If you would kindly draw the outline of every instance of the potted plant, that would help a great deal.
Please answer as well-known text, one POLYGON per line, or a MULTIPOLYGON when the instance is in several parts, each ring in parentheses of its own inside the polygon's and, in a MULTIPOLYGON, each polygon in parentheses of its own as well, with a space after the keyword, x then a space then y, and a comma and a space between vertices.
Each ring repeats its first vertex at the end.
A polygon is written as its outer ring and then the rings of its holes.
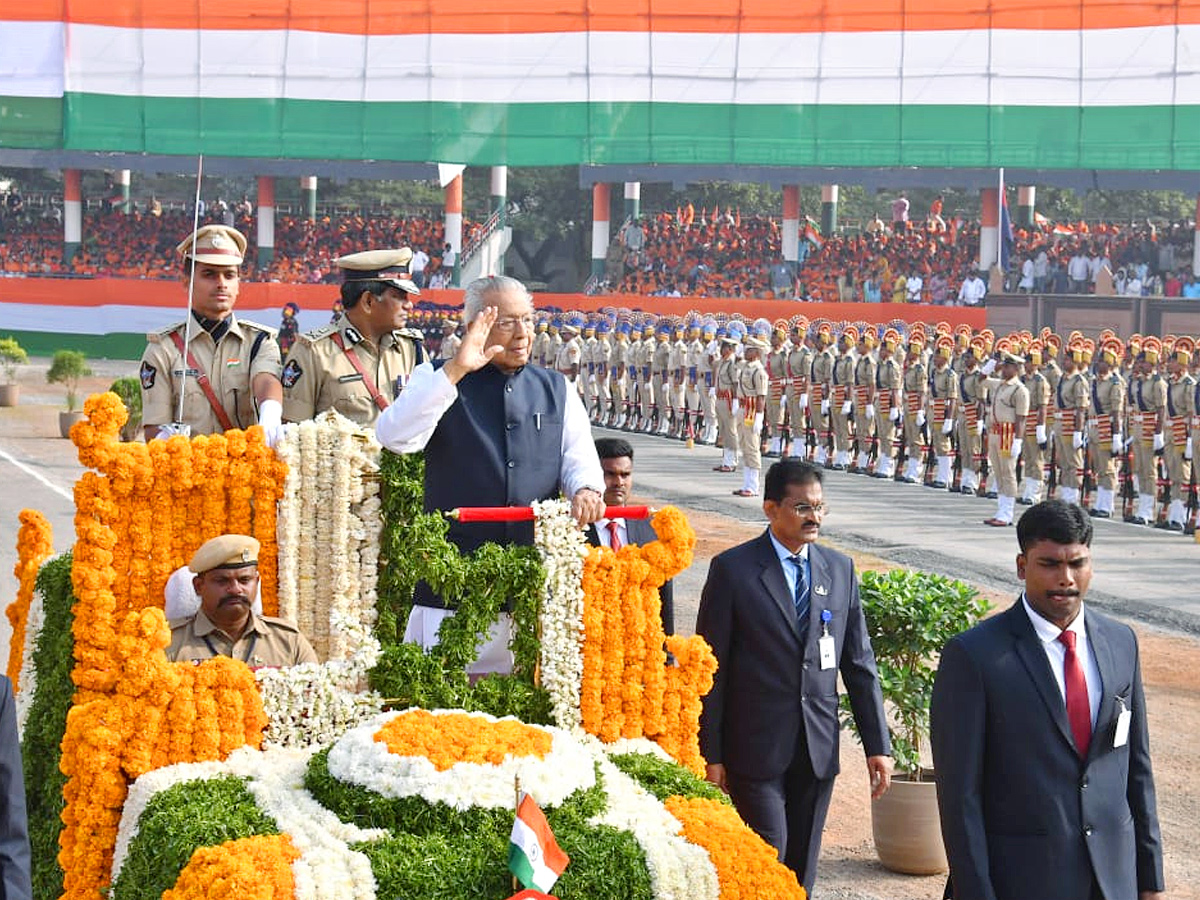
POLYGON ((120 435, 122 441, 129 442, 135 441, 142 430, 142 405, 141 386, 138 379, 130 376, 125 376, 114 381, 109 390, 117 395, 125 406, 128 413, 128 419, 121 429, 120 435))
POLYGON ((25 364, 28 360, 27 353, 13 337, 0 338, 0 365, 3 369, 5 380, 4 384, 0 385, 0 407, 13 406, 17 404, 19 396, 19 386, 16 382, 16 370, 18 365, 25 364))
MULTIPOLYGON (((987 603, 971 585, 938 574, 900 569, 887 572, 864 571, 861 576, 860 595, 877 664, 883 698, 889 710, 890 730, 896 772, 890 791, 871 805, 874 838, 880 861, 891 870, 909 874, 932 874, 946 870, 947 864, 940 831, 933 771, 922 766, 923 751, 927 749, 930 724, 930 704, 939 651, 949 639, 975 624, 987 609, 987 603)), ((844 696, 843 721, 855 727, 844 696)))
POLYGON ((54 355, 51 366, 46 376, 49 383, 63 383, 66 387, 67 411, 59 413, 60 433, 63 438, 69 437, 70 427, 82 417, 82 412, 77 411, 79 383, 82 378, 92 375, 92 371, 88 366, 83 352, 74 350, 59 350, 54 355))

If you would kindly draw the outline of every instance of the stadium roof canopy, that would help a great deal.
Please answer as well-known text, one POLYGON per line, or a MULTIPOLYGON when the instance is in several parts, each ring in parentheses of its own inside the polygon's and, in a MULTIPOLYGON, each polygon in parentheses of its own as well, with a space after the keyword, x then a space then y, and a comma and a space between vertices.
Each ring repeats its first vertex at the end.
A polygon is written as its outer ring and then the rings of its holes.
POLYGON ((103 0, 19 0, 0 11, 0 162, 188 171, 200 152, 221 172, 409 178, 391 164, 581 165, 581 180, 834 181, 887 185, 991 183, 994 168, 1006 166, 1009 182, 1056 183, 1077 187, 1196 187, 1200 179, 1200 0, 824 0, 820 4, 778 0, 487 0, 206 0, 204 4, 120 3, 103 0))

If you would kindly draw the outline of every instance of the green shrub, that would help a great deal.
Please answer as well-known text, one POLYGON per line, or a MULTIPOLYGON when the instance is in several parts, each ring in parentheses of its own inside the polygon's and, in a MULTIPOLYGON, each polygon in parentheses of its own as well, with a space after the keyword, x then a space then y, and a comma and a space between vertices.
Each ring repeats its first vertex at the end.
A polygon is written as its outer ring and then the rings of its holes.
POLYGON ((86 362, 86 356, 82 351, 70 350, 59 350, 54 355, 51 366, 46 376, 49 383, 63 383, 67 390, 66 396, 68 411, 73 412, 78 408, 78 393, 80 380, 93 374, 86 362))
POLYGON ((142 428, 142 404, 141 385, 137 378, 127 376, 118 379, 110 386, 109 390, 117 395, 125 406, 128 413, 128 420, 121 429, 121 439, 126 442, 135 441, 142 428))
POLYGON ((3 370, 5 375, 5 383, 11 384, 15 382, 16 372, 16 366, 27 363, 28 357, 26 352, 13 337, 0 338, 0 366, 3 370))

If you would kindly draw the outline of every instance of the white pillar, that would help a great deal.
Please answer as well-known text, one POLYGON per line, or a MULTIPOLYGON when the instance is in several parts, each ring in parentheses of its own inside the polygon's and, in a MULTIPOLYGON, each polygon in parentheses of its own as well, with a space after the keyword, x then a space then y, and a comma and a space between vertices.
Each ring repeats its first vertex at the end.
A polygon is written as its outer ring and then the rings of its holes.
POLYGON ((800 190, 798 185, 783 185, 783 207, 781 239, 783 257, 786 262, 797 263, 799 258, 799 238, 800 190))
POLYGON ((64 208, 63 212, 64 242, 64 262, 70 262, 78 251, 82 237, 82 209, 81 172, 77 169, 65 169, 64 174, 64 208))
POLYGON ((593 220, 591 274, 595 277, 602 277, 604 274, 610 236, 610 203, 611 195, 610 186, 606 183, 594 183, 593 188, 593 220))

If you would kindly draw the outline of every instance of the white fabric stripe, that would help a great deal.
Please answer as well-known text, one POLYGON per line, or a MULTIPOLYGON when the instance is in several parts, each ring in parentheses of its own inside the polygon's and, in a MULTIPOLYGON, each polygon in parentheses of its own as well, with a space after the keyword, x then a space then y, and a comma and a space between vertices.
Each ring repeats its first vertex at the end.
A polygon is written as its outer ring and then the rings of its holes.
POLYGON ((501 35, 348 35, 294 31, 209 31, 143 30, 72 24, 69 36, 70 90, 91 93, 177 97, 278 98, 345 101, 546 102, 848 103, 865 104, 1123 105, 1170 101, 1173 76, 1178 104, 1200 103, 1200 25, 1129 28, 1063 31, 1022 30, 800 34, 572 33, 501 35))
POLYGON ((65 25, 61 22, 28 21, 0 22, 0 94, 11 96, 55 98, 63 96, 64 44, 65 25))
POLYGON ((82 240, 82 200, 64 200, 63 214, 64 236, 64 242, 68 244, 79 244, 82 240))
POLYGON ((610 224, 608 220, 593 221, 592 228, 592 234, 591 257, 594 260, 602 260, 606 258, 609 244, 609 228, 610 224))
MULTIPOLYGON (((23 331, 94 335, 151 332, 183 320, 184 307, 155 307, 112 305, 93 307, 59 306, 5 302, 0 299, 0 318, 6 331, 23 331)), ((238 319, 278 328, 281 317, 281 309, 238 309, 238 319)), ((298 318, 300 331, 316 329, 329 323, 332 314, 329 309, 302 310, 298 318)), ((3 280, 0 278, 0 297, 3 293, 3 280)), ((330 305, 336 295, 331 293, 330 305)))

